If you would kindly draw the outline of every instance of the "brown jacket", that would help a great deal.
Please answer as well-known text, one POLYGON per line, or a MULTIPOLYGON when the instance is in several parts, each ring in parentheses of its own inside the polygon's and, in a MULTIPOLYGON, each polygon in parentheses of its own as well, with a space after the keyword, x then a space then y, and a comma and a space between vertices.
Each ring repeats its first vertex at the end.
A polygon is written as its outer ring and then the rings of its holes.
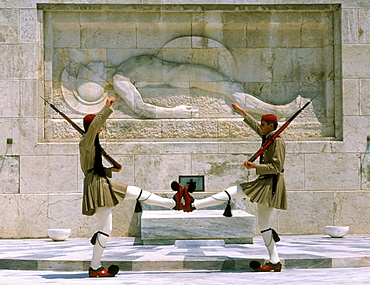
POLYGON ((95 145, 94 147, 95 138, 99 130, 107 119, 113 112, 112 107, 104 106, 91 123, 87 132, 80 141, 79 146, 81 168, 85 175, 84 180, 83 198, 82 207, 82 214, 90 216, 94 214, 97 207, 112 207, 116 205, 124 199, 127 188, 127 184, 116 183, 109 181, 108 177, 111 178, 113 174, 109 168, 105 168, 107 178, 98 175, 91 171, 94 167, 95 155, 95 145))
MULTIPOLYGON (((287 207, 286 189, 284 177, 284 166, 286 147, 284 140, 282 138, 278 137, 264 153, 262 163, 257 166, 255 174, 260 175, 255 181, 242 183, 241 186, 248 197, 250 197, 251 202, 256 202, 267 206, 285 210, 287 207), (273 195, 273 188, 276 191, 273 195)), ((258 121, 248 114, 244 120, 258 135, 262 137, 262 133, 258 121)), ((266 137, 268 138, 275 132, 272 132, 266 137)))

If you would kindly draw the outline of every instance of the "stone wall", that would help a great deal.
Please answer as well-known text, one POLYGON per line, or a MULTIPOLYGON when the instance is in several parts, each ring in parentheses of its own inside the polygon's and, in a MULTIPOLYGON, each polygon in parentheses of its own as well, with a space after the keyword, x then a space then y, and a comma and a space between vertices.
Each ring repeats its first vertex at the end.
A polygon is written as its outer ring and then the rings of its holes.
MULTIPOLYGON (((54 1, 15 0, 0 2, 0 43, 2 48, 0 78, 0 122, 3 130, 0 135, 0 197, 1 213, 0 238, 45 237, 47 228, 72 227, 72 236, 90 236, 94 231, 93 218, 81 215, 82 175, 79 167, 78 146, 79 135, 39 97, 49 100, 79 124, 84 114, 98 112, 106 97, 112 95, 118 98, 114 113, 107 123, 102 145, 115 159, 124 165, 124 170, 114 176, 115 181, 136 185, 144 189, 171 195, 169 183, 180 175, 205 175, 205 191, 214 192, 256 177, 254 173, 245 170, 242 163, 259 148, 259 139, 243 124, 241 117, 232 112, 230 103, 238 102, 257 118, 263 113, 276 113, 282 122, 300 106, 317 95, 314 101, 289 127, 283 135, 287 143, 286 174, 289 207, 287 211, 276 211, 273 224, 280 234, 321 234, 326 225, 349 225, 351 234, 370 233, 370 227, 362 217, 368 213, 370 181, 364 169, 367 131, 370 126, 370 111, 368 94, 370 74, 368 70, 370 5, 367 1, 325 0, 285 1, 126 1, 105 0, 100 4, 95 1, 54 1)), ((137 235, 137 217, 133 212, 134 201, 126 201, 114 210, 114 236, 137 235)), ((246 203, 246 210, 255 215, 255 204, 246 203)))

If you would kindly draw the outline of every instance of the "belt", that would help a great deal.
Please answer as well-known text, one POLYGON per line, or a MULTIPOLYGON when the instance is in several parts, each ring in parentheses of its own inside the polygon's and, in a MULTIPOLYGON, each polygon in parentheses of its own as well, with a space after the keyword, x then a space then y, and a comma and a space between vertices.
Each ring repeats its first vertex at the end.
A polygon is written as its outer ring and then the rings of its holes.
POLYGON ((270 178, 275 177, 281 173, 284 173, 284 169, 282 169, 280 173, 276 174, 269 174, 261 175, 258 177, 262 179, 266 179, 270 178))
POLYGON ((264 179, 272 178, 273 177, 277 175, 278 174, 269 174, 265 175, 260 175, 259 178, 264 179))
POLYGON ((95 171, 93 170, 95 169, 90 169, 84 172, 85 177, 86 176, 90 173, 95 171))
MULTIPOLYGON (((277 186, 278 176, 280 174, 267 174, 265 175, 260 175, 259 178, 264 179, 273 178, 272 187, 272 194, 273 196, 276 192, 276 188, 277 186)), ((284 169, 282 169, 281 173, 285 172, 284 171, 284 169)))

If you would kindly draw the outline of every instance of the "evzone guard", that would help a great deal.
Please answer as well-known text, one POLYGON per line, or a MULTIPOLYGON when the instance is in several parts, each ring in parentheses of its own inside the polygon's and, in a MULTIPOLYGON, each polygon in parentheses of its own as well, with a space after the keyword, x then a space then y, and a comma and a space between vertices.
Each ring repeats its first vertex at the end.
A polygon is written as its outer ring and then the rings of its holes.
POLYGON ((183 191, 183 201, 186 203, 182 207, 185 212, 190 212, 202 208, 218 205, 226 202, 228 203, 223 216, 231 217, 230 200, 234 198, 246 198, 253 202, 257 202, 258 220, 258 226, 269 254, 269 261, 262 266, 258 261, 252 261, 249 267, 258 272, 280 272, 282 268, 276 246, 276 242, 280 241, 278 234, 271 227, 270 223, 272 214, 274 209, 286 210, 287 206, 287 202, 286 187, 284 177, 284 166, 286 147, 284 140, 278 135, 293 121, 296 116, 313 101, 308 102, 296 112, 278 129, 278 120, 276 116, 272 114, 267 114, 261 117, 260 123, 256 120, 236 103, 232 104, 233 109, 244 117, 244 122, 256 132, 262 139, 262 146, 250 159, 244 162, 244 166, 248 169, 256 169, 256 174, 260 176, 254 181, 242 183, 239 185, 230 187, 224 191, 207 198, 194 200, 189 193, 188 185, 182 190, 182 186, 176 182, 172 182, 171 186, 173 190, 183 191), (252 163, 259 157, 259 164, 252 163))
MULTIPOLYGON (((237 186, 232 186, 224 191, 207 198, 194 200, 187 191, 184 191, 184 211, 188 212, 203 208, 217 205, 228 202, 228 206, 224 214, 226 216, 231 216, 229 205, 229 201, 234 198, 247 198, 252 202, 257 202, 258 212, 258 226, 260 230, 265 244, 269 253, 269 262, 262 266, 259 263, 253 262, 249 265, 256 271, 260 271, 264 272, 273 271, 277 272, 281 271, 282 265, 280 261, 276 247, 278 236, 275 231, 271 228, 270 223, 271 216, 274 208, 286 210, 287 204, 286 191, 284 177, 285 143, 282 138, 278 137, 263 154, 260 158, 260 164, 256 164, 250 161, 245 161, 244 166, 248 169, 256 168, 256 174, 260 176, 254 181, 243 183, 237 186)), ((277 128, 277 117, 271 114, 263 115, 260 123, 251 116, 237 104, 233 102, 232 107, 244 117, 244 121, 264 140, 268 140, 277 128)))
POLYGON ((78 131, 83 135, 79 143, 80 159, 81 168, 84 174, 83 200, 82 203, 82 214, 89 216, 95 215, 97 224, 97 231, 90 240, 94 246, 89 271, 89 277, 113 277, 118 273, 119 269, 117 265, 112 265, 106 270, 101 264, 101 258, 107 243, 108 238, 112 230, 112 211, 114 207, 125 199, 136 199, 137 203, 135 211, 141 211, 140 202, 176 210, 182 209, 181 201, 182 197, 177 194, 172 199, 168 198, 164 198, 134 186, 111 181, 112 172, 120 172, 123 166, 118 163, 102 149, 99 140, 99 135, 105 122, 113 112, 112 104, 117 100, 113 97, 108 97, 105 105, 97 115, 93 114, 86 115, 83 119, 84 131, 63 113, 43 98, 53 109, 61 115, 78 131), (113 166, 109 168, 103 167, 102 160, 102 154, 113 166))
MULTIPOLYGON (((85 175, 84 180, 84 186, 82 210, 82 214, 90 216, 95 214, 97 222, 97 231, 91 240, 92 244, 94 244, 92 260, 90 265, 89 274, 90 277, 112 277, 116 275, 118 271, 118 266, 112 266, 107 270, 101 266, 101 257, 112 229, 112 208, 125 199, 136 199, 138 203, 143 202, 147 204, 165 207, 171 209, 180 209, 180 204, 181 197, 175 195, 173 199, 164 198, 134 186, 110 181, 113 172, 119 172, 123 166, 117 167, 104 168, 102 164, 101 147, 99 141, 99 135, 102 130, 102 126, 107 119, 113 112, 112 106, 116 99, 114 97, 110 97, 106 100, 106 104, 97 115, 90 114, 84 117, 84 123, 85 133, 79 144, 81 160, 81 168, 85 175)), ((136 212, 141 210, 139 204, 137 204, 136 212)))

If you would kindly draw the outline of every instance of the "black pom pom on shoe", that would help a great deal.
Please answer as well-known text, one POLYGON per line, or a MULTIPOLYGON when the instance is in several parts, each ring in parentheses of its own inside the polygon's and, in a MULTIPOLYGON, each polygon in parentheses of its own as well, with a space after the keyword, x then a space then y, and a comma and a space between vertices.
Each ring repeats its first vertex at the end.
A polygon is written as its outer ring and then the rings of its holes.
POLYGON ((116 265, 111 265, 110 267, 109 265, 108 272, 108 273, 114 276, 119 272, 119 267, 116 265))
POLYGON ((251 261, 249 264, 250 268, 255 269, 260 268, 261 267, 261 263, 257 261, 251 261))
POLYGON ((179 189, 179 183, 177 181, 173 181, 171 184, 171 189, 174 191, 178 191, 179 189))
POLYGON ((192 181, 188 182, 189 186, 188 187, 188 191, 189 193, 193 193, 196 189, 196 182, 192 181))

